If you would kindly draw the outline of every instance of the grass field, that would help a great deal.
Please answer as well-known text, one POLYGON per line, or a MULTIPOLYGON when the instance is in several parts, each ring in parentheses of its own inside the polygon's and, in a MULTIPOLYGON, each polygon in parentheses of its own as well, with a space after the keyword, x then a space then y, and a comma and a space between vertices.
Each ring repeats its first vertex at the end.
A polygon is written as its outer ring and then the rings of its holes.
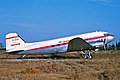
MULTIPOLYGON (((0 80, 120 80, 120 51, 102 51, 98 52, 95 52, 93 53, 94 57, 93 59, 84 59, 81 57, 79 57, 79 54, 75 52, 71 53, 61 54, 59 59, 68 60, 68 61, 61 62, 53 61, 49 62, 43 61, 30 61, 24 60, 20 62, 18 62, 4 61, 0 60, 0 80), (78 59, 82 61, 72 61, 72 59, 78 59)), ((19 57, 19 55, 12 55, 4 54, 0 54, 0 59, 11 58, 19 57)), ((41 58, 41 56, 37 55, 37 57, 32 55, 26 57, 30 57, 41 58)))

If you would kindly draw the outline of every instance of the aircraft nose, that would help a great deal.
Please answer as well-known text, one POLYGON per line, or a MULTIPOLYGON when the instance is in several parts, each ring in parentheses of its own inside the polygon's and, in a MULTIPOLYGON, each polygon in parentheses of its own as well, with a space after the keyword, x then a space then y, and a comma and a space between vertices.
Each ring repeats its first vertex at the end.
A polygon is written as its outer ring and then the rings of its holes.
POLYGON ((110 42, 114 40, 115 38, 115 36, 114 35, 110 35, 109 37, 108 35, 108 42, 110 42))
POLYGON ((115 39, 115 36, 113 35, 111 35, 110 38, 111 41, 115 39))

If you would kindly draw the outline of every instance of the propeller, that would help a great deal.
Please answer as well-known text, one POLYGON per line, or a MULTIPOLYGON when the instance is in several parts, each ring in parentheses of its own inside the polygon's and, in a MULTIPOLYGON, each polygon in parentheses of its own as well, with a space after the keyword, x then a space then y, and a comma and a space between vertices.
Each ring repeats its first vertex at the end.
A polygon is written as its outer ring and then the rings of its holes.
POLYGON ((105 38, 103 41, 103 46, 105 51, 107 49, 106 46, 107 48, 107 43, 105 38))

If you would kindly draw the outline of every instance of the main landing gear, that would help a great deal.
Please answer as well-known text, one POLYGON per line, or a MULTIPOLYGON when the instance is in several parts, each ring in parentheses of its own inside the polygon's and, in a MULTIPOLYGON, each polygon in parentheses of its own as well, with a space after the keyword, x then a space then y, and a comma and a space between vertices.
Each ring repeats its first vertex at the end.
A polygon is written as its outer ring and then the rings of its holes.
POLYGON ((88 58, 91 59, 93 58, 93 56, 89 50, 87 51, 82 51, 81 55, 82 55, 83 58, 88 59, 88 58))

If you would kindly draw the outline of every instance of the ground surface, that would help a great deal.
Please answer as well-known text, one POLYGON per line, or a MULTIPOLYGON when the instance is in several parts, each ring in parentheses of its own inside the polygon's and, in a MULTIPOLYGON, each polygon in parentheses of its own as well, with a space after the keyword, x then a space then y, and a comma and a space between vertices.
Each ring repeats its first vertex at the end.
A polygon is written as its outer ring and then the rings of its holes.
MULTIPOLYGON (((0 54, 0 80, 120 80, 120 52, 118 51, 104 51, 100 52, 95 52, 94 55, 94 59, 84 59, 78 56, 80 55, 74 52, 65 54, 57 55, 61 57, 57 59, 59 59, 66 60, 61 62, 57 61, 33 61, 23 60, 19 62, 15 61, 3 61, 3 59, 11 58, 13 59, 17 57, 18 59, 19 55, 14 55, 0 54), (73 60, 79 60, 77 61, 71 61, 73 60)), ((41 58, 41 56, 36 55, 38 56, 34 58, 41 58)), ((32 58, 35 56, 30 56, 28 57, 32 58)), ((44 56, 45 58, 47 57, 45 56, 44 56)))

